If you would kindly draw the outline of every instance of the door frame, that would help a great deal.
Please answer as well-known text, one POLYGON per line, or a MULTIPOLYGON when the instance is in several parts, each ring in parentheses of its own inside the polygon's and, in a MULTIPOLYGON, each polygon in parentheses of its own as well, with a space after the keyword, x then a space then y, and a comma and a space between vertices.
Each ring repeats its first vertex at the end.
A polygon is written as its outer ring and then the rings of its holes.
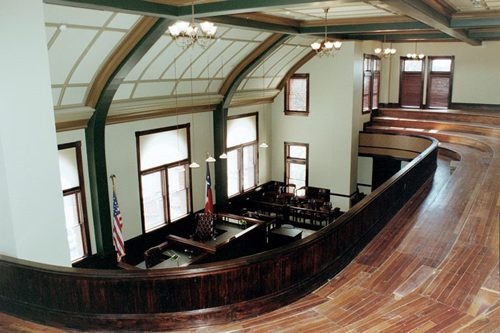
MULTIPOLYGON (((399 107, 402 107, 401 103, 403 80, 404 72, 405 74, 404 67, 404 61, 409 60, 421 60, 422 62, 422 70, 420 71, 421 75, 421 95, 420 106, 416 107, 408 107, 411 108, 418 108, 422 109, 424 106, 424 95, 425 73, 425 69, 427 57, 425 57, 422 59, 409 59, 409 58, 405 56, 401 56, 400 59, 400 65, 399 86, 399 96, 398 101, 399 107)), ((408 72, 411 73, 418 73, 416 72, 408 72)))
MULTIPOLYGON (((427 108, 442 109, 448 109, 452 102, 453 82, 454 72, 455 56, 427 56, 426 83, 426 101, 425 105, 427 108), (449 74, 450 78, 449 90, 448 103, 447 107, 443 108, 444 107, 428 107, 428 98, 430 90, 430 81, 432 70, 432 60, 437 59, 451 59, 451 66, 449 74)), ((434 72, 438 74, 441 73, 449 73, 447 72, 434 72)))

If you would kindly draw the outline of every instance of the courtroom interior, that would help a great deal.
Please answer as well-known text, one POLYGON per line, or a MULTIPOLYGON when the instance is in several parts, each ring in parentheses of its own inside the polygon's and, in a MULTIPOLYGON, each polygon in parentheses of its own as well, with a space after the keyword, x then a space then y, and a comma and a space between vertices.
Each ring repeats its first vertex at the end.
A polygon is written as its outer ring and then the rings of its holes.
POLYGON ((0 15, 0 332, 134 331, 243 332, 498 332, 500 325, 499 227, 500 215, 500 0, 251 0, 1 0, 0 15))

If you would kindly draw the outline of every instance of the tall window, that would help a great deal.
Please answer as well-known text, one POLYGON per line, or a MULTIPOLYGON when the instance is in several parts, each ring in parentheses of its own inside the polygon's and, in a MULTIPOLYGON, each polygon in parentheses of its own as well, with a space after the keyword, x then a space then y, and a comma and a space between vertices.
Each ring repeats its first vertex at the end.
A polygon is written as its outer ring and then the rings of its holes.
POLYGON ((191 208, 190 170, 189 172, 190 157, 189 124, 140 132, 136 132, 139 169, 141 201, 143 228, 145 232, 151 231, 190 214, 191 208))
POLYGON ((80 142, 64 144, 58 146, 60 174, 62 187, 66 226, 68 242, 70 249, 70 257, 72 262, 76 262, 81 260, 88 256, 90 252, 90 242, 85 199, 82 167, 81 146, 80 142))
POLYGON ((308 155, 309 145, 302 143, 289 143, 285 142, 285 184, 295 184, 297 189, 303 186, 307 186, 308 182, 308 155))
POLYGON ((309 74, 295 74, 286 82, 285 89, 285 114, 290 115, 303 115, 307 116, 309 112, 309 74))
POLYGON ((378 109, 379 99, 380 73, 380 60, 378 57, 371 55, 364 55, 364 67, 363 86, 363 90, 362 113, 368 113, 374 110, 378 109))
POLYGON ((226 141, 227 153, 227 187, 229 197, 242 193, 256 186, 257 182, 258 157, 257 155, 258 129, 257 131, 258 118, 257 113, 253 113, 239 116, 228 117, 227 126, 227 137, 226 141))

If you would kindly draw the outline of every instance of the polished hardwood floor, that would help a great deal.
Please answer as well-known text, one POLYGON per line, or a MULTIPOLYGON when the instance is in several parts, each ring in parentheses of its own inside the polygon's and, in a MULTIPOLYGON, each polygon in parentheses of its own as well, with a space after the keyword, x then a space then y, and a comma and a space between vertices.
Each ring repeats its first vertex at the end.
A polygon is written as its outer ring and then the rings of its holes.
MULTIPOLYGON (((230 324, 192 329, 184 332, 424 332, 500 332, 499 224, 500 204, 500 139, 497 135, 499 125, 490 119, 462 117, 465 112, 458 112, 459 117, 449 120, 449 114, 441 117, 438 112, 419 122, 419 114, 403 113, 395 114, 389 112, 381 117, 392 118, 392 122, 375 122, 370 130, 430 135, 440 139, 441 147, 459 153, 461 159, 452 163, 457 169, 450 171, 451 156, 445 151, 440 156, 436 173, 375 238, 341 273, 314 292, 292 304, 261 316, 230 324), (463 125, 474 126, 478 129, 463 131, 463 125)), ((0 313, 0 332, 72 332, 31 323, 0 313)))

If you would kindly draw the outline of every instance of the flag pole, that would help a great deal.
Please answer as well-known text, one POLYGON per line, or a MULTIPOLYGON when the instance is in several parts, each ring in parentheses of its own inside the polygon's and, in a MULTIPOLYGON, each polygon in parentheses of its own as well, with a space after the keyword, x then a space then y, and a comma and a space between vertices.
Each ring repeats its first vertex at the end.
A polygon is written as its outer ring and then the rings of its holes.
POLYGON ((123 223, 121 213, 118 206, 115 183, 116 175, 112 174, 110 178, 112 182, 113 196, 113 241, 115 248, 117 256, 117 263, 121 262, 122 258, 125 254, 124 241, 122 231, 122 227, 123 223))

